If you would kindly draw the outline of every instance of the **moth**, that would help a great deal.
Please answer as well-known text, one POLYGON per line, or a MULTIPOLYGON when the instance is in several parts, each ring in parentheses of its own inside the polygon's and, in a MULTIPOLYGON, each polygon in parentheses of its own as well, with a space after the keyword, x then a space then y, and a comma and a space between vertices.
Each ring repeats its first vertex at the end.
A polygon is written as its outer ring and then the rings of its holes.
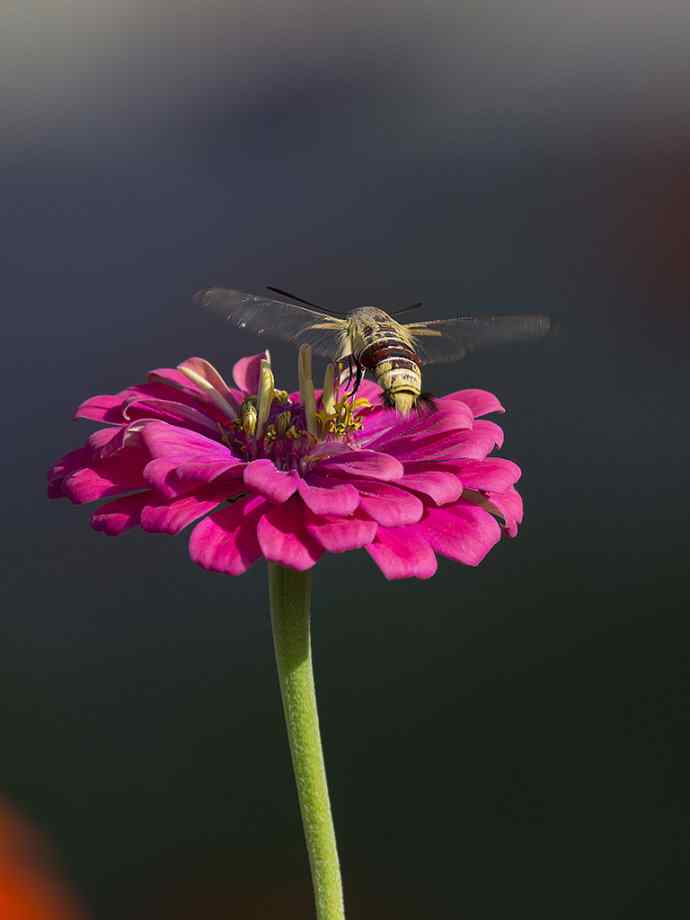
POLYGON ((366 371, 370 371, 383 391, 384 403, 404 414, 429 404, 433 400, 422 388, 422 369, 425 365, 458 361, 474 349, 534 339, 546 335, 550 328, 550 317, 537 314, 465 315, 447 319, 408 323, 400 323, 395 317, 422 305, 416 304, 389 313, 375 306, 357 307, 345 314, 324 310, 309 302, 276 288, 268 288, 273 292, 298 300, 298 304, 232 289, 212 288, 198 292, 195 301, 242 329, 298 344, 310 344, 314 353, 338 363, 343 369, 341 379, 355 393, 366 371))

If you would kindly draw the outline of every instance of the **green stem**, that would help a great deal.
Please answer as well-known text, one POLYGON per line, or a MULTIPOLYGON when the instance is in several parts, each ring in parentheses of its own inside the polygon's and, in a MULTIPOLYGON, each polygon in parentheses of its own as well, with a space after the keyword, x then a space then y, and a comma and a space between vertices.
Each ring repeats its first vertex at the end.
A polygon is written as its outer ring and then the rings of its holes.
POLYGON ((311 573, 298 572, 269 562, 269 588, 275 652, 287 731, 311 871, 318 920, 344 920, 342 885, 320 736, 311 656, 310 629, 311 573))

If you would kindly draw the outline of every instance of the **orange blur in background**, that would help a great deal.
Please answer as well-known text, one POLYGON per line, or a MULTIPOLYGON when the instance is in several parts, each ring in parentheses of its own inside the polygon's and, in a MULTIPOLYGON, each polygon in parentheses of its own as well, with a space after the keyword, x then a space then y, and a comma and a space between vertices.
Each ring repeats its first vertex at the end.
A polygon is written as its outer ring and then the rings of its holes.
POLYGON ((50 849, 43 837, 5 803, 0 803, 0 920, 86 920, 86 916, 59 878, 51 863, 50 849))

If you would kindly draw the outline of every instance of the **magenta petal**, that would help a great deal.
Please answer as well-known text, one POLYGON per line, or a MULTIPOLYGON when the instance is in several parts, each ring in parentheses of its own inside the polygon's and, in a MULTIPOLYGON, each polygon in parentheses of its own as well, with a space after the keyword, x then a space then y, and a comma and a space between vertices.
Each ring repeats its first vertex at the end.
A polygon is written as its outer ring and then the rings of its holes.
POLYGON ((400 420, 399 415, 396 426, 385 431, 376 439, 369 443, 370 447, 381 450, 399 457, 405 457, 410 449, 418 449, 423 445, 427 445, 450 434, 473 428, 473 417, 470 409, 464 403, 451 401, 435 412, 421 416, 410 416, 400 420))
POLYGON ((208 399, 206 394, 184 374, 177 369, 159 368, 149 373, 148 378, 149 382, 145 384, 136 386, 118 395, 127 397, 128 401, 133 398, 149 398, 169 400, 187 405, 204 413, 210 412, 213 416, 213 408, 208 399))
POLYGON ((191 488, 187 483, 182 486, 176 482, 174 474, 176 469, 176 465, 164 459, 155 459, 146 464, 144 468, 143 473, 146 482, 162 496, 166 498, 171 499, 187 492, 191 488))
POLYGON ((110 455, 118 452, 124 447, 126 442, 125 431, 123 427, 111 427, 99 429, 93 432, 87 440, 88 447, 92 450, 94 456, 103 459, 110 455))
POLYGON ((81 403, 75 411, 74 418, 81 418, 95 421, 104 422, 118 423, 122 421, 122 412, 123 400, 120 395, 98 395, 90 398, 81 403))
POLYGON ((491 437, 493 439, 495 447, 499 449, 503 446, 504 438, 504 434, 502 428, 497 424, 489 420, 480 419, 475 421, 474 426, 474 432, 491 437))
POLYGON ((374 539, 379 525, 374 521, 359 517, 341 517, 327 514, 317 515, 307 511, 305 518, 305 529, 326 551, 337 553, 361 548, 369 544, 374 539))
POLYGON ((425 472, 407 474, 397 481, 397 485, 429 497, 437 505, 443 505, 457 500, 462 492, 462 485, 459 478, 450 472, 434 470, 425 472))
POLYGON ((476 429, 448 434, 437 440, 432 444, 423 444, 408 450, 402 458, 406 471, 410 471, 419 463, 426 465, 432 462, 440 469, 443 462, 468 458, 483 459, 492 451, 496 443, 496 436, 494 432, 481 430, 477 430, 477 426, 490 423, 479 420, 474 423, 476 429))
POLYGON ((207 462, 194 462, 177 465, 161 458, 150 461, 144 468, 144 478, 163 498, 170 499, 182 496, 200 487, 216 481, 223 477, 223 481, 230 481, 241 477, 245 464, 231 457, 227 459, 207 462))
POLYGON ((360 499, 359 492, 352 485, 346 484, 339 485, 335 484, 327 488, 311 485, 301 478, 298 484, 298 491, 305 504, 314 514, 349 515, 358 507, 360 499))
POLYGON ((86 503, 102 498, 145 487, 146 483, 142 474, 143 465, 140 451, 123 451, 113 457, 79 469, 67 476, 63 483, 64 493, 75 503, 86 503))
POLYGON ((482 460, 464 460, 460 462, 458 472, 464 488, 476 490, 493 490, 501 492, 513 485, 521 477, 521 471, 517 464, 503 458, 489 457, 482 460))
POLYGON ((243 358, 239 360, 234 364, 232 373, 234 381, 238 388, 246 393, 254 395, 258 390, 261 361, 266 359, 266 352, 261 352, 259 354, 243 358))
POLYGON ((495 395, 487 391, 480 389, 463 389, 447 395, 437 400, 440 403, 444 403, 449 400, 461 401, 470 408, 474 416, 477 417, 490 413, 496 412, 503 413, 505 409, 495 395))
POLYGON ((267 502, 261 497, 254 496, 239 499, 232 504, 217 511, 196 525, 190 536, 189 549, 192 560, 206 569, 234 575, 240 575, 247 571, 262 554, 256 535, 257 523, 262 513, 267 506, 267 502))
POLYGON ((162 458, 176 465, 194 461, 201 462, 222 461, 237 462, 232 453, 226 446, 199 433, 163 422, 151 421, 142 430, 141 437, 153 458, 162 458))
POLYGON ((143 492, 114 500, 103 505, 91 515, 91 524, 94 529, 110 536, 116 536, 139 524, 142 509, 151 496, 151 492, 143 492))
POLYGON ((298 475, 293 471, 286 472, 278 470, 270 459, 260 459, 248 463, 244 469, 243 475, 244 481, 247 487, 273 502, 282 503, 286 501, 293 495, 297 488, 299 479, 298 475))
MULTIPOLYGON (((141 527, 146 531, 178 534, 182 529, 214 509, 222 502, 233 495, 229 490, 221 490, 210 487, 198 493, 179 498, 169 502, 150 500, 142 510, 141 519, 141 527)), ((243 488, 241 483, 237 483, 235 488, 234 495, 240 495, 243 488)))
POLYGON ((82 447, 68 453, 59 459, 49 470, 47 474, 48 484, 48 497, 51 498, 65 497, 63 486, 64 479, 73 472, 88 463, 91 458, 91 452, 88 448, 82 447))
POLYGON ((506 532, 509 537, 516 537, 518 530, 518 525, 522 523, 524 513, 522 496, 512 487, 500 493, 490 491, 485 494, 490 504, 490 508, 496 509, 505 522, 505 528, 506 532))
POLYGON ((415 523, 422 517, 424 506, 421 500, 414 495, 396 486, 385 483, 365 481, 361 480, 352 483, 358 490, 360 494, 360 510, 364 512, 383 527, 396 527, 415 523))
POLYGON ((219 434, 219 428, 215 420, 193 407, 171 400, 156 399, 148 397, 130 399, 124 406, 123 415, 127 420, 144 419, 154 419, 189 428, 209 435, 217 441, 219 434))
POLYGON ((470 505, 462 505, 462 499, 456 504, 446 508, 429 508, 424 518, 418 526, 434 550, 442 555, 468 565, 475 566, 479 564, 489 551, 500 539, 500 528, 493 517, 481 508, 470 505))
POLYGON ((323 474, 347 477, 364 477, 379 480, 388 481, 400 478, 404 472, 402 464, 397 460, 389 455, 371 450, 354 450, 344 453, 340 453, 321 461, 315 469, 319 476, 323 474))
POLYGON ((263 554, 267 559, 296 570, 303 571, 312 568, 323 553, 323 549, 306 530, 303 518, 303 506, 293 497, 286 503, 272 506, 262 515, 257 528, 257 535, 263 554))
POLYGON ((179 370, 170 368, 158 368, 149 372, 148 379, 151 384, 156 384, 171 387, 197 399, 202 399, 202 391, 192 383, 188 377, 179 370))
POLYGON ((241 479, 246 464, 230 455, 225 460, 213 460, 209 462, 197 461, 183 463, 176 467, 174 480, 181 485, 188 483, 196 485, 215 482, 222 477, 228 480, 241 479))
POLYGON ((177 370, 189 369, 206 381, 219 393, 227 400, 232 398, 232 391, 216 368, 208 360, 198 357, 190 357, 177 366, 177 370))
POLYGON ((357 398, 362 398, 366 399, 373 404, 380 403, 384 392, 378 384, 365 378, 361 383, 357 391, 357 398))
POLYGON ((396 410, 379 407, 365 414, 363 429, 358 433, 357 442, 360 447, 368 447, 381 439, 383 435, 387 433, 391 436, 399 426, 402 418, 396 410))
POLYGON ((424 537, 417 526, 398 528, 379 528, 375 541, 364 548, 379 567, 386 578, 392 580, 414 577, 422 579, 427 579, 433 576, 437 569, 436 557, 428 541, 424 537))

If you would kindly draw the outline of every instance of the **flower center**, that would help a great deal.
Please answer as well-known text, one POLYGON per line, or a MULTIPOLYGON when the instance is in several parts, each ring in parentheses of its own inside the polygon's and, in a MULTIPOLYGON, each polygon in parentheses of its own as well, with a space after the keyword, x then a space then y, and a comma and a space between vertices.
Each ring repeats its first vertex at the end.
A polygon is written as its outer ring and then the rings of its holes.
POLYGON ((239 418, 221 426, 221 440, 237 454, 247 460, 269 458, 279 470, 304 470, 306 465, 319 461, 311 456, 316 445, 325 442, 337 442, 350 443, 363 424, 361 411, 371 407, 367 399, 347 397, 332 401, 330 406, 320 408, 315 414, 315 433, 309 432, 304 405, 292 403, 285 391, 276 390, 262 431, 257 435, 257 420, 256 399, 250 396, 242 405, 239 418))

